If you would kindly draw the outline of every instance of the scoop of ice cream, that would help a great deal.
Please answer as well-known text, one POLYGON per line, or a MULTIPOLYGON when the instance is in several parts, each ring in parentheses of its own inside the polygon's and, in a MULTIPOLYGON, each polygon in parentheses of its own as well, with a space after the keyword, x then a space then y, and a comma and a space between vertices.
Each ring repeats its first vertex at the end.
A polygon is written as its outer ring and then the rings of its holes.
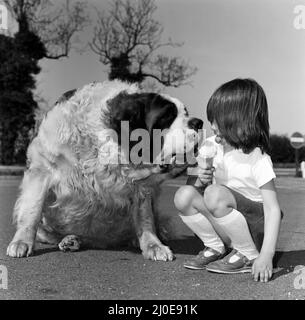
POLYGON ((215 144, 212 142, 208 140, 206 140, 202 147, 199 149, 198 156, 202 158, 214 158, 216 154, 217 150, 215 144))

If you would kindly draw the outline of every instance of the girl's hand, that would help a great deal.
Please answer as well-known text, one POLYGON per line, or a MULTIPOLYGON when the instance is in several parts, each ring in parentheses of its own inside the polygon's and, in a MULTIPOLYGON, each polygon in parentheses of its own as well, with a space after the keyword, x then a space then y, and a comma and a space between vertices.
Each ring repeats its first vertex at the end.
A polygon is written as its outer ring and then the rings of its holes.
POLYGON ((199 172, 198 177, 203 184, 207 184, 212 183, 213 175, 214 170, 215 172, 215 168, 213 167, 199 167, 199 172))
POLYGON ((256 282, 260 278, 260 282, 267 282, 272 276, 273 269, 272 268, 272 259, 275 251, 277 239, 279 231, 280 226, 281 214, 277 198, 276 191, 274 183, 274 178, 260 188, 262 193, 263 200, 264 214, 265 225, 264 228, 264 239, 260 254, 258 258, 254 262, 252 269, 252 273, 256 282))
POLYGON ((254 262, 252 268, 252 274, 254 278, 255 281, 267 282, 271 279, 273 270, 272 257, 270 256, 266 256, 260 255, 254 262))

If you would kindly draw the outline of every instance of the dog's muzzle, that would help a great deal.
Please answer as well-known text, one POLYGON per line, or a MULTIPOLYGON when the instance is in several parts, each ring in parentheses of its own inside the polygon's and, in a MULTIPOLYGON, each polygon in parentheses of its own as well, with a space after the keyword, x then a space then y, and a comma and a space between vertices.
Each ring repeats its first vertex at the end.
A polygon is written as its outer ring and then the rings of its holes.
POLYGON ((198 147, 200 144, 203 138, 203 132, 199 133, 199 129, 200 131, 203 127, 204 122, 200 119, 196 118, 191 118, 188 122, 187 124, 189 129, 191 129, 198 133, 199 136, 196 138, 198 139, 196 144, 194 146, 194 156, 197 156, 198 154, 198 147))

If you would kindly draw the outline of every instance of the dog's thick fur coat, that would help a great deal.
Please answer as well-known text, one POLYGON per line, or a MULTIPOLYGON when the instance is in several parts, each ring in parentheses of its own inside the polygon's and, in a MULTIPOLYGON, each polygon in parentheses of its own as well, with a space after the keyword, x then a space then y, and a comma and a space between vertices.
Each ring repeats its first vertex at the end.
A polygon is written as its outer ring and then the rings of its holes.
POLYGON ((28 166, 21 185, 21 192, 15 206, 14 215, 17 231, 7 250, 7 254, 12 257, 24 257, 33 254, 35 240, 50 243, 58 244, 60 249, 79 248, 79 241, 83 245, 102 248, 119 245, 137 238, 139 245, 145 258, 166 261, 174 259, 170 249, 161 243, 156 235, 157 201, 160 183, 166 178, 179 174, 185 167, 174 167, 164 173, 157 165, 137 166, 132 164, 123 166, 110 161, 119 156, 124 159, 127 153, 121 145, 118 149, 119 142, 113 141, 111 152, 109 152, 109 141, 104 134, 109 129, 119 130, 115 125, 121 121, 129 121, 131 130, 140 127, 149 130, 156 128, 186 128, 189 120, 186 110, 178 100, 165 96, 141 93, 137 86, 117 81, 101 83, 93 83, 78 90, 71 91, 62 96, 42 121, 37 135, 28 148, 28 166), (157 121, 162 121, 161 127, 157 121))

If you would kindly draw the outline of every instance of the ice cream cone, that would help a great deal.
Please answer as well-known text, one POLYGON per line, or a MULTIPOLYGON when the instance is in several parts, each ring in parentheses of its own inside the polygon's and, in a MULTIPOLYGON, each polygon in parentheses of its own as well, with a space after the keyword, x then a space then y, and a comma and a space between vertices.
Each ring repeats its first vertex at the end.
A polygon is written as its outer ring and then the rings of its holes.
POLYGON ((216 152, 217 151, 215 146, 212 142, 207 140, 199 150, 198 157, 197 155, 196 160, 198 165, 196 168, 192 168, 192 170, 187 181, 187 184, 192 184, 195 180, 197 186, 199 178, 197 179, 201 168, 206 169, 210 169, 213 167, 213 163, 216 152))
POLYGON ((214 157, 204 157, 200 156, 196 158, 197 162, 199 167, 204 168, 212 168, 213 166, 214 157))

